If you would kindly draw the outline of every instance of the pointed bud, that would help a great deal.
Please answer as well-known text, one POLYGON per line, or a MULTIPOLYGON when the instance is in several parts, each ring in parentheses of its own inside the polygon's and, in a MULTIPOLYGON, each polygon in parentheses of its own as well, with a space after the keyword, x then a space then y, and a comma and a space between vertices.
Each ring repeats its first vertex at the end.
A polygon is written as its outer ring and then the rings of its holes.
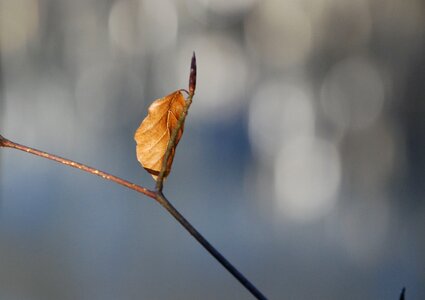
POLYGON ((196 87, 196 80, 197 72, 196 59, 195 52, 193 52, 193 56, 192 56, 190 72, 189 83, 189 92, 192 96, 194 94, 196 87))

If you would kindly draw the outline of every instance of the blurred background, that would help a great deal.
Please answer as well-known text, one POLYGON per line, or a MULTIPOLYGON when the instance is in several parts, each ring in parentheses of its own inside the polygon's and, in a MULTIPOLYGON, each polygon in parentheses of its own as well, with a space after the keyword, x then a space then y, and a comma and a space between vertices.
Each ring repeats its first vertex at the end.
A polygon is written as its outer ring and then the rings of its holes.
MULTIPOLYGON (((425 66, 425 4, 419 0, 296 0, 176 0, 91 0, 0 0, 0 131, 6 138, 85 163, 153 189, 154 181, 137 163, 133 135, 152 101, 187 85, 192 51, 196 51, 198 62, 198 82, 197 91, 165 190, 171 201, 215 247, 271 299, 397 299, 403 285, 407 287, 407 299, 425 299, 425 66)), ((99 178, 10 149, 0 149, 0 299, 251 299, 250 294, 154 201, 99 178)))

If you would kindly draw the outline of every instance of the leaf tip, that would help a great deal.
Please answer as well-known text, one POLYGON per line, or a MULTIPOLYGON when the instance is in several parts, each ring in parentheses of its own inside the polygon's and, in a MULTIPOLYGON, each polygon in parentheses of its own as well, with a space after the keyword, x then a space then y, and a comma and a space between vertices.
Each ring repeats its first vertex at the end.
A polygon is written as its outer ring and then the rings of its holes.
POLYGON ((5 146, 5 144, 7 140, 8 139, 4 138, 1 134, 0 136, 0 147, 5 146))
POLYGON ((194 51, 193 50, 193 55, 191 61, 190 73, 189 82, 189 92, 192 96, 194 94, 196 87, 197 68, 196 61, 196 56, 194 51))

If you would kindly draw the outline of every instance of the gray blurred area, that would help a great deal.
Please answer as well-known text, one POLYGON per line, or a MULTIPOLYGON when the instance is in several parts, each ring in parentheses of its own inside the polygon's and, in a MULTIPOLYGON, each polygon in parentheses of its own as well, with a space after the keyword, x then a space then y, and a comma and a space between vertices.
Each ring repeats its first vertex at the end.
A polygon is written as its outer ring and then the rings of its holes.
MULTIPOLYGON (((270 299, 397 299, 403 285, 407 288, 406 299, 425 299, 425 6, 422 0, 178 0, 0 0, 0 133, 11 140, 76 160, 153 189, 154 181, 136 161, 133 135, 152 101, 187 85, 192 51, 196 51, 198 62, 198 88, 164 193, 204 236, 270 299)), ((251 299, 251 295, 154 201, 99 178, 18 151, 0 149, 0 299, 15 300, 74 299, 251 299)))

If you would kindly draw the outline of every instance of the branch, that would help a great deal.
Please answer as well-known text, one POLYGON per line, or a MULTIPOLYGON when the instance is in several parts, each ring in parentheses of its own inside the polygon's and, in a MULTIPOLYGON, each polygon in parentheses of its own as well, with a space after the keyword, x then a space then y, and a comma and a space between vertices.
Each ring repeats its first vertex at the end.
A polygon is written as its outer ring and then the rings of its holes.
POLYGON ((245 288, 249 290, 254 297, 258 299, 267 299, 245 276, 241 273, 217 250, 187 221, 167 199, 159 190, 156 200, 182 225, 211 255, 219 261, 221 265, 229 271, 245 288))
POLYGON ((161 191, 152 191, 146 188, 118 177, 92 167, 52 154, 23 145, 14 142, 7 139, 0 135, 0 147, 10 148, 18 150, 48 159, 83 171, 103 178, 103 179, 111 181, 145 195, 155 200, 169 212, 194 238, 212 255, 246 288, 258 299, 266 299, 266 297, 241 273, 192 226, 168 200, 161 191))
POLYGON ((39 150, 23 145, 14 142, 7 139, 0 135, 0 147, 10 148, 15 149, 45 158, 89 173, 103 178, 103 179, 111 181, 145 195, 155 200, 169 212, 196 240, 227 270, 257 299, 266 299, 266 297, 215 248, 188 222, 168 200, 162 192, 164 179, 164 175, 166 170, 166 163, 175 144, 178 132, 183 125, 193 98, 196 86, 196 62, 195 53, 193 53, 189 82, 189 95, 182 113, 178 121, 177 127, 173 130, 163 161, 162 168, 157 180, 156 191, 153 191, 141 186, 105 172, 89 166, 39 150))
POLYGON ((92 167, 52 154, 23 145, 13 142, 7 139, 0 135, 0 147, 6 147, 19 150, 25 152, 48 159, 89 173, 103 178, 103 179, 112 181, 118 184, 126 187, 140 193, 145 195, 153 199, 156 199, 156 194, 155 192, 131 182, 92 167))

